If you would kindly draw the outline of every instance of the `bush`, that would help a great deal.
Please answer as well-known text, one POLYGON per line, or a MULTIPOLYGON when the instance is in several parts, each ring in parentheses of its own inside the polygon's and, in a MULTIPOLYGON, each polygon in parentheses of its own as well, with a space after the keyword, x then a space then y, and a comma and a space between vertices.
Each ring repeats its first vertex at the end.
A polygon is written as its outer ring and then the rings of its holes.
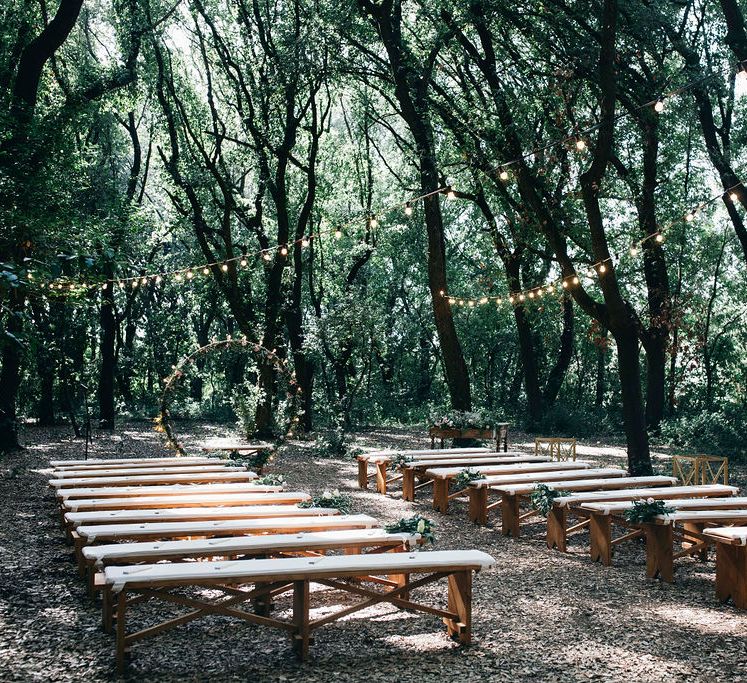
POLYGON ((342 427, 337 427, 328 431, 323 435, 317 439, 313 449, 314 455, 322 458, 331 458, 344 457, 347 452, 347 435, 342 427))
POLYGON ((747 431, 747 411, 738 409, 734 406, 725 405, 716 410, 705 410, 697 413, 680 416, 662 422, 661 431, 661 439, 669 445, 688 450, 712 454, 745 457, 747 450, 745 446, 744 435, 747 431))

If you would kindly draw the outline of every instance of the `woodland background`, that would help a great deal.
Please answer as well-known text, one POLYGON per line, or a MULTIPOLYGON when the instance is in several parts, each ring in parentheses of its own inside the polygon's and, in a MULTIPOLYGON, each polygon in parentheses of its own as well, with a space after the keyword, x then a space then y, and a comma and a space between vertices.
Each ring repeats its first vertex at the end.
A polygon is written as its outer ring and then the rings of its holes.
MULTIPOLYGON (((164 380, 181 358, 214 338, 245 337, 285 358, 301 391, 301 428, 351 430, 363 425, 427 423, 434 411, 477 409, 545 434, 624 435, 632 473, 650 471, 649 442, 656 439, 686 450, 742 454, 747 426, 747 230, 744 225, 745 109, 747 42, 743 4, 735 0, 550 0, 519 2, 413 0, 6 0, 0 17, 0 451, 18 446, 18 420, 69 421, 79 431, 87 408, 102 428, 114 428, 116 418, 154 417, 164 380), (554 292, 528 297, 552 281, 554 292)), ((277 410, 288 388, 265 357, 239 350, 200 355, 172 403, 172 415, 239 423, 261 437, 283 429, 277 410)))

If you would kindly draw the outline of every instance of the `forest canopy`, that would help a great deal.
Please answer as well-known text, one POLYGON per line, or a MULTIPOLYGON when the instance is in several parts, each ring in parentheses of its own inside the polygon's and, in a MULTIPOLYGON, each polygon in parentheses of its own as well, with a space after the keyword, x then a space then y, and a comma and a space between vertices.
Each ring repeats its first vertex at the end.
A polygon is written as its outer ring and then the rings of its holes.
POLYGON ((660 438, 684 449, 739 452, 747 425, 747 246, 745 173, 747 30, 738 0, 543 0, 539 1, 343 0, 6 0, 0 17, 0 451, 19 446, 18 421, 79 423, 89 410, 102 428, 113 428, 117 417, 154 417, 173 370, 185 374, 171 401, 171 416, 239 421, 248 434, 266 437, 284 430, 283 403, 296 391, 300 429, 346 429, 368 424, 425 423, 446 410, 473 411, 548 433, 624 435, 632 474, 650 473, 649 441, 660 438), (226 338, 246 340, 181 366, 183 357, 226 338))

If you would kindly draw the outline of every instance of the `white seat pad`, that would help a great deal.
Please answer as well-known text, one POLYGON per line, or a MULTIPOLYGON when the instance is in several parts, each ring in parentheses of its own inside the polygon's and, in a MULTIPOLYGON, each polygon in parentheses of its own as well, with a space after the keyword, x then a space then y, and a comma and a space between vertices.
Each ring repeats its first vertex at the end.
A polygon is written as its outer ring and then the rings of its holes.
POLYGON ((747 505, 745 509, 733 510, 695 510, 677 511, 670 514, 661 515, 657 515, 655 519, 659 522, 719 522, 747 520, 747 505))
POLYGON ((103 487, 83 487, 59 488, 56 492, 57 497, 66 501, 81 498, 103 498, 133 496, 141 497, 182 495, 223 494, 278 492, 283 491, 283 486, 275 486, 259 485, 251 482, 227 483, 189 483, 185 484, 103 487))
POLYGON ((437 459, 430 458, 408 462, 404 466, 410 468, 428 468, 435 467, 444 468, 454 466, 461 466, 460 468, 484 465, 497 464, 531 463, 542 462, 547 462, 551 459, 546 456, 538 456, 515 453, 507 452, 509 453, 497 453, 489 455, 469 456, 454 456, 449 458, 437 459))
POLYGON ((262 518, 300 516, 322 516, 340 514, 336 508, 323 508, 319 507, 301 508, 294 505, 256 505, 252 506, 193 508, 95 511, 83 512, 71 512, 64 514, 67 522, 76 526, 83 524, 100 524, 153 522, 162 521, 166 522, 192 520, 262 518))
POLYGON ((363 528, 374 528, 380 526, 378 520, 368 515, 337 515, 321 517, 305 517, 299 516, 264 519, 230 520, 185 522, 159 522, 136 524, 120 524, 79 526, 76 531, 83 538, 93 543, 96 538, 129 538, 159 534, 164 536, 217 535, 230 532, 257 533, 280 532, 301 529, 310 530, 336 528, 342 529, 363 528))
POLYGON ((574 505, 586 502, 599 502, 621 500, 634 500, 651 497, 658 498, 675 498, 679 496, 724 496, 735 495, 739 491, 738 487, 716 484, 718 485, 686 486, 675 486, 664 488, 647 488, 583 492, 561 497, 555 498, 554 504, 559 506, 574 505))
POLYGON ((203 481, 248 481, 258 478, 254 472, 238 471, 231 471, 223 472, 214 472, 183 474, 167 474, 151 476, 145 475, 129 476, 71 478, 54 479, 49 482, 54 488, 71 487, 78 487, 113 486, 120 485, 124 486, 131 485, 165 483, 185 483, 203 481))
POLYGON ((162 457, 124 458, 122 459, 116 458, 64 460, 53 460, 49 462, 51 467, 90 466, 125 465, 140 464, 140 463, 157 466, 169 464, 178 464, 204 462, 209 463, 212 459, 206 456, 187 456, 179 457, 172 456, 168 457, 162 457))
POLYGON ((347 530, 304 532, 289 534, 277 534, 258 536, 243 536, 212 539, 183 540, 159 542, 135 542, 123 544, 85 546, 81 552, 86 559, 96 562, 115 562, 124 559, 131 561, 145 560, 149 557, 163 557, 205 553, 226 554, 245 552, 279 551, 304 548, 315 549, 323 549, 363 543, 374 545, 385 542, 397 541, 409 545, 416 543, 421 538, 419 534, 398 533, 393 534, 380 529, 365 529, 361 530, 347 530))
POLYGON ((71 512, 102 510, 116 510, 158 508, 174 508, 234 506, 253 505, 272 505, 297 503, 309 500, 309 494, 302 492, 262 492, 258 493, 230 494, 196 495, 183 495, 105 498, 75 499, 64 501, 64 507, 71 512))
POLYGON ((79 469, 60 471, 55 471, 54 475, 55 479, 97 477, 110 477, 147 475, 178 474, 230 471, 246 471, 246 466, 231 466, 228 461, 222 462, 216 462, 212 464, 202 464, 182 466, 167 466, 163 467, 91 469, 79 469))
POLYGON ((357 457, 362 460, 375 460, 379 459, 385 461, 398 454, 402 454, 413 457, 422 456, 441 456, 448 457, 455 454, 466 454, 471 453, 475 454, 488 453, 492 452, 490 447, 478 447, 474 448, 425 449, 417 450, 386 450, 374 451, 361 454, 357 457))
MULTIPOLYGON (((680 510, 706 510, 710 508, 722 510, 732 508, 732 509, 747 508, 747 497, 730 497, 728 498, 712 498, 700 499, 696 498, 682 499, 662 499, 667 506, 680 510)), ((582 504, 581 508, 605 515, 619 514, 634 507, 636 500, 626 501, 592 502, 582 504)))
POLYGON ((704 529, 703 533, 714 538, 716 540, 727 541, 734 545, 739 545, 743 546, 747 545, 747 526, 738 527, 722 527, 704 529))
MULTIPOLYGON (((504 464, 496 463, 495 465, 471 467, 468 469, 486 474, 516 474, 551 471, 566 471, 587 470, 592 467, 589 463, 581 461, 574 462, 570 461, 552 462, 548 459, 543 462, 523 462, 512 464, 504 464)), ((438 467, 426 470, 427 475, 437 478, 450 478, 456 476, 466 468, 462 467, 438 467)))
POLYGON ((518 484, 495 486, 496 490, 509 495, 521 495, 531 493, 537 484, 546 483, 559 490, 592 490, 596 489, 634 487, 659 485, 663 486, 676 484, 677 479, 673 477, 659 476, 643 476, 641 477, 632 477, 598 478, 575 480, 556 480, 542 479, 530 484, 518 484))
POLYGON ((201 579, 242 580, 248 581, 265 580, 269 577, 292 577, 297 578, 370 574, 383 574, 464 568, 477 570, 492 567, 495 562, 493 557, 481 551, 473 550, 451 550, 445 551, 328 556, 311 558, 288 558, 189 563, 166 563, 125 567, 109 567, 105 569, 105 582, 116 592, 129 583, 143 585, 174 581, 199 583, 201 579))
POLYGON ((586 468, 586 469, 523 473, 519 474, 488 476, 484 479, 471 481, 470 486, 477 487, 488 487, 495 488, 502 487, 512 484, 520 484, 525 483, 530 491, 536 483, 548 483, 556 481, 566 481, 578 479, 587 479, 602 478, 607 479, 622 478, 626 475, 625 471, 619 468, 586 468))

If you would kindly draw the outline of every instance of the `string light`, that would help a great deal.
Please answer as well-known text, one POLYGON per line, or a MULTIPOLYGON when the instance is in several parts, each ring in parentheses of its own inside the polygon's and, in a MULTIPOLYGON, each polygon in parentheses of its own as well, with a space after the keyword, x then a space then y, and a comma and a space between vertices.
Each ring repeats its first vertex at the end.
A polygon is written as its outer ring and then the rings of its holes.
POLYGON ((661 113, 664 111, 665 107, 665 103, 663 98, 658 98, 660 99, 657 99, 654 105, 654 109, 657 113, 661 113))
POLYGON ((655 241, 658 243, 663 243, 664 241, 664 235, 661 233, 657 233, 655 237, 655 241))
POLYGON ((287 256, 288 252, 287 246, 283 245, 280 250, 280 254, 283 256, 287 256))
POLYGON ((409 217, 412 216, 413 212, 413 208, 409 201, 405 204, 405 206, 404 211, 405 215, 409 217))
POLYGON ((451 200, 455 200, 457 198, 457 194, 456 193, 450 185, 446 190, 446 195, 447 199, 451 200))
POLYGON ((206 276, 210 274, 210 270, 207 266, 202 269, 203 276, 204 275, 206 276))
POLYGON ((586 144, 585 140, 581 138, 578 138, 575 143, 575 147, 577 151, 583 151, 585 150, 587 145, 586 144))
POLYGON ((301 241, 301 244, 304 248, 309 246, 310 242, 309 238, 307 237, 303 237, 301 241))
POLYGON ((690 212, 685 215, 685 221, 688 222, 692 222, 695 218, 695 214, 692 212, 690 212))
POLYGON ((375 228, 379 226, 379 223, 375 215, 370 218, 369 224, 371 228, 375 228))
POLYGON ((739 195, 735 192, 731 192, 728 196, 729 198, 733 203, 737 203, 739 199, 739 195))
POLYGON ((240 266, 242 267, 246 267, 248 263, 246 256, 243 256, 240 261, 240 266))
POLYGON ((339 228, 337 228, 334 233, 335 240, 336 239, 340 239, 342 236, 342 230, 339 228))
POLYGON ((634 257, 638 255, 639 251, 638 247, 635 243, 630 247, 629 251, 630 255, 634 257))
POLYGON ((270 253, 268 252, 270 251, 265 251, 262 256, 263 259, 267 262, 271 261, 272 258, 270 253))
POLYGON ((221 266, 221 270, 226 273, 229 269, 229 267, 227 263, 223 263, 221 266))
POLYGON ((189 280, 191 280, 194 276, 193 272, 190 270, 189 269, 186 273, 186 278, 189 280))
POLYGON ((606 268, 605 264, 600 264, 598 268, 598 272, 601 274, 605 273, 606 272, 606 268))
POLYGON ((500 180, 505 181, 509 180, 509 174, 507 170, 505 169, 501 169, 499 176, 500 180))

